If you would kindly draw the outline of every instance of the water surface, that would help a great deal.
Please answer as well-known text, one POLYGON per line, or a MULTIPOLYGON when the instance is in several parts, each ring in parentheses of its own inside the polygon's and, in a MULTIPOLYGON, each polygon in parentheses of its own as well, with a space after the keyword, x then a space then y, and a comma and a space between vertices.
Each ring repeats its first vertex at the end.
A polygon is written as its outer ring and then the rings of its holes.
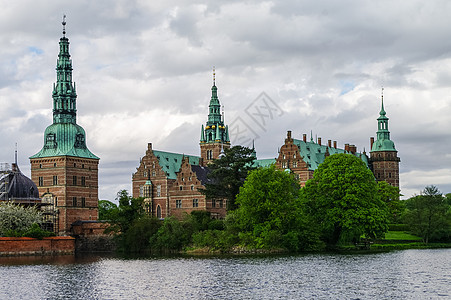
POLYGON ((291 256, 245 256, 223 257, 185 257, 134 259, 125 259, 110 257, 84 257, 32 258, 0 258, 0 299, 401 299, 451 299, 451 248, 439 250, 408 250, 385 253, 357 255, 327 254, 314 254, 291 256))

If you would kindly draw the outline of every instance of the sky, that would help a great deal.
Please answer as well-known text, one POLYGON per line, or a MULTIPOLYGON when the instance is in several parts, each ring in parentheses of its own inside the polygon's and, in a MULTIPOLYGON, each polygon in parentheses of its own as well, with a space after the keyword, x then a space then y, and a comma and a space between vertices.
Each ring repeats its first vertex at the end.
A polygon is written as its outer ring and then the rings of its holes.
POLYGON ((201 126, 207 119, 214 65, 219 99, 224 108, 224 118, 230 129, 232 144, 250 145, 254 141, 258 158, 275 158, 289 130, 299 140, 305 132, 309 138, 336 141, 341 148, 347 143, 356 145, 359 152, 369 152, 369 138, 376 135, 382 89, 391 135, 400 158, 400 187, 404 199, 419 193, 428 185, 435 185, 444 193, 451 193, 451 20, 451 1, 347 1, 322 0, 316 1, 175 1, 91 0, 69 1, 0 0, 0 162, 12 163, 17 142, 19 166, 25 175, 30 176, 30 156, 42 149, 44 129, 52 123, 52 86, 56 79, 56 62, 62 30, 62 16, 66 14, 66 28, 73 65, 73 78, 77 87, 77 123, 87 131, 87 147, 99 157, 99 198, 113 200, 120 189, 131 190, 131 178, 150 142, 156 150, 198 155, 201 126))

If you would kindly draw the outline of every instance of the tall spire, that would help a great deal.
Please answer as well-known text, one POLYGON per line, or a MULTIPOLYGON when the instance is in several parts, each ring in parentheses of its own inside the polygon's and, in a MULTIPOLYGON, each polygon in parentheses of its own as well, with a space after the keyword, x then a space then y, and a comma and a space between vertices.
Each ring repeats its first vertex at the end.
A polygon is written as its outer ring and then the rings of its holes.
POLYGON ((384 89, 382 86, 381 101, 381 109, 379 118, 377 119, 378 123, 377 139, 373 144, 371 151, 396 151, 393 141, 390 140, 390 133, 388 123, 389 119, 386 114, 384 107, 383 95, 384 89))
POLYGON ((69 52, 69 39, 65 36, 66 32, 66 17, 64 14, 62 23, 63 27, 63 35, 60 39, 59 46, 60 44, 60 49, 57 61, 57 65, 56 69, 57 73, 57 81, 54 85, 52 97, 53 99, 53 123, 69 123, 76 124, 76 99, 77 97, 74 83, 72 83, 72 63, 69 52))

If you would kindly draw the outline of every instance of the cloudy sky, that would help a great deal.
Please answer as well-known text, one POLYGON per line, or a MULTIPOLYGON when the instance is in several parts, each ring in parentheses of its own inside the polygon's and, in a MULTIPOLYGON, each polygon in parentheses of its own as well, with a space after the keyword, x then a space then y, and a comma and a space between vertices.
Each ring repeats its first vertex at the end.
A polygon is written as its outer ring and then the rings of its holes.
POLYGON ((451 193, 451 1, 426 1, 307 1, 131 1, 46 1, 0 0, 0 162, 14 162, 15 142, 19 150, 19 164, 26 175, 30 176, 29 158, 43 147, 43 132, 52 122, 52 85, 56 80, 55 69, 63 14, 67 14, 67 29, 77 88, 78 122, 87 131, 87 146, 100 158, 99 181, 99 198, 113 200, 120 189, 131 189, 131 178, 150 141, 154 149, 198 155, 201 124, 206 123, 212 82, 212 67, 216 66, 216 83, 226 122, 237 130, 231 137, 233 143, 247 144, 254 138, 258 158, 274 158, 289 129, 300 140, 303 133, 327 140, 336 140, 341 148, 345 143, 356 144, 358 151, 369 150, 369 136, 375 136, 380 108, 382 85, 391 136, 401 158, 400 171, 401 191, 406 198, 419 193, 426 185, 435 184, 444 193, 451 193))

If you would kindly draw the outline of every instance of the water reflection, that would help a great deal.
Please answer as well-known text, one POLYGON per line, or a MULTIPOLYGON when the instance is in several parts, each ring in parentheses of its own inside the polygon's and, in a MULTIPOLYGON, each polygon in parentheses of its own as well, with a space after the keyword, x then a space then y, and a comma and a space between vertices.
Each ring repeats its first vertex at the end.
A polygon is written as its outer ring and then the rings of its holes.
POLYGON ((125 259, 101 256, 75 257, 59 257, 54 260, 47 258, 0 258, 0 275, 2 279, 0 294, 1 299, 15 298, 32 299, 301 299, 383 299, 392 298, 415 299, 451 298, 450 284, 451 280, 451 249, 444 250, 411 250, 378 254, 358 255, 317 254, 293 256, 213 257, 181 257, 138 259, 125 259))

